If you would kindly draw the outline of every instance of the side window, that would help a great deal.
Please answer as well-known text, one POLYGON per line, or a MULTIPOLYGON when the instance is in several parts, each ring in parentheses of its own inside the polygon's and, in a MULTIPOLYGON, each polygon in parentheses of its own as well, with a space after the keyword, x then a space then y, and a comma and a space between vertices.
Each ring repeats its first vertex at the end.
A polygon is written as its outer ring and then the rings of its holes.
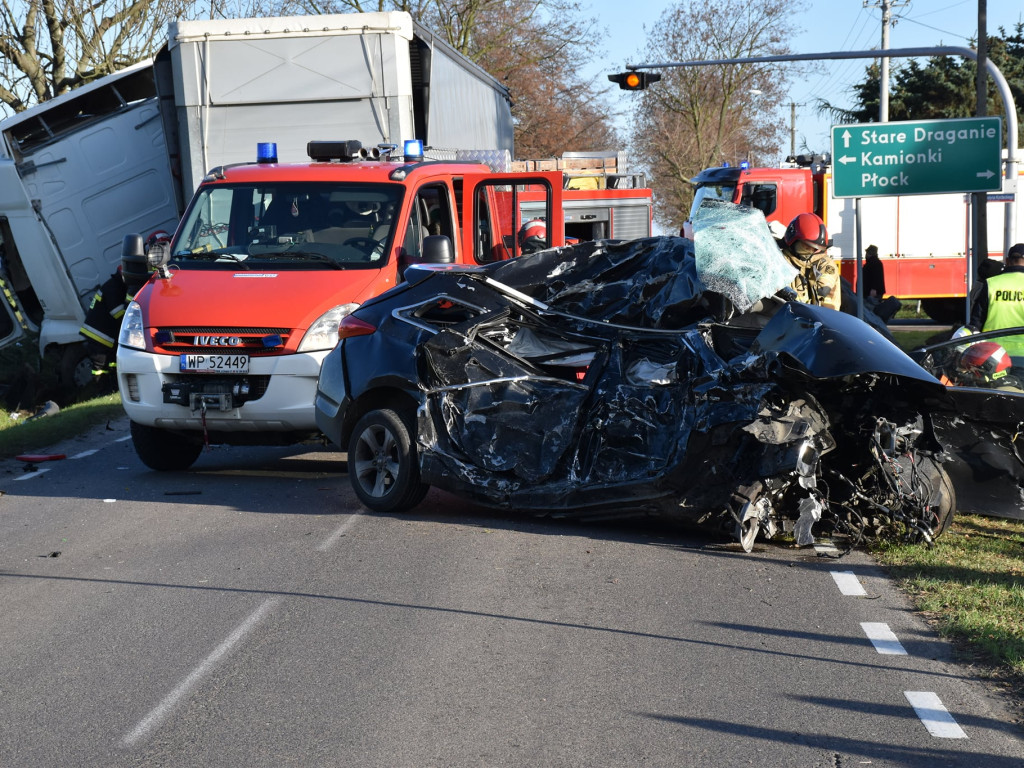
POLYGON ((547 223, 551 201, 551 192, 543 183, 511 184, 505 179, 481 183, 476 189, 474 197, 474 254, 478 263, 486 263, 502 260, 548 247, 551 243, 547 223))
POLYGON ((761 210, 766 217, 776 210, 778 197, 777 192, 777 186, 774 184, 755 184, 753 185, 746 185, 743 192, 742 203, 761 210))
POLYGON ((446 235, 454 244, 456 241, 450 200, 447 188, 443 183, 421 187, 417 191, 413 202, 409 220, 402 242, 405 256, 415 259, 421 255, 423 238, 429 235, 446 235))

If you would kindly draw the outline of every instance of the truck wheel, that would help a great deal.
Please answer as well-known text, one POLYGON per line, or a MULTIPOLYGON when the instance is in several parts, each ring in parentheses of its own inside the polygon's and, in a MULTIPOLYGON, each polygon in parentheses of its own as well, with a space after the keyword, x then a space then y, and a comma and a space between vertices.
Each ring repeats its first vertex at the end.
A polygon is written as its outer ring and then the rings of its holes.
POLYGON ((107 371, 97 376, 94 372, 94 364, 89 354, 87 345, 83 342, 65 346, 61 357, 60 368, 60 386, 68 401, 80 401, 116 390, 116 377, 107 371))
POLYGON ((348 447, 348 472, 353 489, 362 503, 372 511, 386 513, 403 512, 417 505, 425 496, 430 486, 421 483, 416 445, 410 436, 414 419, 410 414, 404 413, 405 418, 394 410, 383 408, 367 412, 355 425, 348 447))
POLYGON ((139 457, 146 466, 156 471, 178 471, 188 469, 199 456, 203 447, 202 441, 163 430, 131 422, 130 429, 133 444, 139 457))

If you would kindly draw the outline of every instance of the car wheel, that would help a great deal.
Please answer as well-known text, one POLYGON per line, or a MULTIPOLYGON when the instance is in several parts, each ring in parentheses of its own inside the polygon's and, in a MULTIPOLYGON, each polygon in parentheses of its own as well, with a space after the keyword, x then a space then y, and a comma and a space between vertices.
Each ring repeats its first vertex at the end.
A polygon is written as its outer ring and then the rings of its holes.
POLYGON ((164 430, 130 422, 130 430, 133 444, 138 456, 147 467, 159 471, 180 471, 189 468, 199 456, 203 447, 201 440, 180 435, 164 430))
POLYGON ((416 445, 411 437, 414 420, 411 414, 405 413, 405 418, 396 411, 384 408, 367 412, 355 425, 348 447, 348 473, 355 493, 366 507, 376 512, 392 513, 405 511, 415 506, 423 499, 430 486, 421 483, 416 445))
POLYGON ((929 502, 932 508, 934 518, 931 524, 933 531, 933 538, 937 538, 948 528, 952 521, 956 508, 956 499, 955 492, 951 479, 943 467, 933 459, 925 457, 919 463, 919 470, 926 479, 930 494, 929 502))

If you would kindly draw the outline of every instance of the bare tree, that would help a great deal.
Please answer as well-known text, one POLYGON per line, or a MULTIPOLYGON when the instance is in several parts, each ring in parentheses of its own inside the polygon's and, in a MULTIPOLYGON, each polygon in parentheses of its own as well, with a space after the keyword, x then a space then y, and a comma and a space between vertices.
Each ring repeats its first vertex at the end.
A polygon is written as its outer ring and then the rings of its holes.
POLYGON ((18 112, 152 56, 164 42, 168 21, 203 17, 220 18, 276 13, 287 0, 127 0, 0 0, 0 103, 7 111, 18 112))
MULTIPOLYGON (((791 70, 777 64, 754 65, 746 64, 660 69, 663 79, 638 96, 631 145, 652 176, 657 221, 676 231, 687 217, 693 193, 691 178, 706 167, 748 159, 762 161, 777 154, 786 128, 777 110, 784 103, 791 70)), ((649 35, 646 49, 640 55, 643 62, 655 63, 717 60, 789 53, 789 21, 800 8, 784 0, 684 0, 666 9, 649 35)))

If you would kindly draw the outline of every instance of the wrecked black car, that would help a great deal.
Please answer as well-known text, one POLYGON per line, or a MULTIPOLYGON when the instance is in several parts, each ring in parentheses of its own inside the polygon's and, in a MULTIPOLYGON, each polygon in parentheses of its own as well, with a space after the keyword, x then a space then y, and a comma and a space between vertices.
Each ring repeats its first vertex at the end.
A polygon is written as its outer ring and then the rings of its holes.
POLYGON ((792 280, 792 269, 777 249, 759 212, 732 207, 703 222, 693 241, 669 236, 628 242, 590 242, 480 267, 424 267, 407 270, 405 283, 362 306, 342 323, 340 343, 322 365, 316 401, 317 422, 327 437, 348 453, 348 472, 359 500, 373 511, 396 512, 411 509, 432 485, 487 505, 523 512, 587 516, 655 515, 718 527, 750 550, 756 538, 791 532, 802 546, 824 533, 848 534, 854 543, 875 535, 929 541, 945 529, 955 509, 954 491, 942 466, 929 412, 946 394, 943 385, 870 327, 851 316, 775 296, 792 280))
POLYGON ((929 344, 911 352, 910 356, 946 385, 953 408, 933 414, 936 435, 946 450, 945 467, 953 482, 956 494, 958 512, 1024 520, 1024 357, 1010 355, 1008 350, 1024 350, 1024 328, 1019 327, 981 333, 971 333, 962 328, 951 338, 929 344))

